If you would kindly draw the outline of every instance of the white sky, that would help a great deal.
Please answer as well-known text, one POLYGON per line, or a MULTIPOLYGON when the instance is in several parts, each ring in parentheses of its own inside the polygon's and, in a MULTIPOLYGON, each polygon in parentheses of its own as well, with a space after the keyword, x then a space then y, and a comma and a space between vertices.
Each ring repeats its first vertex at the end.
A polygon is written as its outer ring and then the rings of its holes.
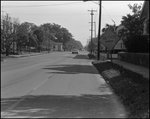
MULTIPOLYGON (((91 24, 88 22, 91 22, 91 16, 89 10, 94 9, 92 10, 97 10, 97 12, 94 12, 93 21, 96 21, 96 36, 98 33, 98 28, 99 12, 99 8, 98 1, 90 1, 86 2, 80 1, 1 1, 1 12, 4 11, 3 14, 7 13, 12 17, 18 17, 21 23, 26 22, 34 23, 35 24, 39 26, 40 25, 46 23, 55 23, 60 25, 63 27, 68 29, 70 33, 74 36, 75 40, 81 41, 81 43, 85 46, 87 42, 88 41, 86 40, 91 38, 91 33, 90 28, 91 30, 91 24)), ((122 16, 126 16, 126 14, 131 13, 132 13, 128 6, 129 2, 133 5, 135 3, 144 3, 144 0, 142 1, 102 1, 102 8, 101 25, 101 29, 104 27, 106 23, 110 24, 114 24, 111 19, 113 19, 114 20, 116 25, 119 25, 121 20, 122 20, 122 16)), ((95 33, 93 33, 93 38, 95 35, 95 33)), ((94 30, 94 25, 93 28, 94 30)))

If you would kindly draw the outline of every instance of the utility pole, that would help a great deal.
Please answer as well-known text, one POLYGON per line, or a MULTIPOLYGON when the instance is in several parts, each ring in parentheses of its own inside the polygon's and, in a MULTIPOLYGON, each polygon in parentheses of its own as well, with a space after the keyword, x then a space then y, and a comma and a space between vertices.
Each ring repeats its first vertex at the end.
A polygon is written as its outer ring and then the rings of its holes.
POLYGON ((97 56, 97 60, 100 60, 100 48, 101 42, 100 44, 100 39, 101 25, 101 7, 102 1, 100 0, 99 3, 99 23, 98 36, 98 47, 97 56))
POLYGON ((13 39, 13 53, 15 56, 15 50, 14 41, 14 37, 13 39))
POLYGON ((96 22, 94 22, 95 26, 95 31, 94 29, 95 33, 95 39, 96 37, 96 22))
POLYGON ((92 45, 93 45, 92 39, 93 35, 93 17, 94 13, 92 13, 97 11, 95 10, 91 9, 93 10, 87 10, 91 12, 90 16, 91 14, 91 23, 90 21, 91 25, 91 55, 93 51, 92 45))
POLYGON ((49 43, 48 45, 49 49, 48 47, 49 50, 48 51, 49 54, 50 50, 50 39, 48 39, 49 43))
POLYGON ((29 53, 31 53, 31 46, 30 35, 29 36, 29 44, 30 50, 29 48, 29 53))

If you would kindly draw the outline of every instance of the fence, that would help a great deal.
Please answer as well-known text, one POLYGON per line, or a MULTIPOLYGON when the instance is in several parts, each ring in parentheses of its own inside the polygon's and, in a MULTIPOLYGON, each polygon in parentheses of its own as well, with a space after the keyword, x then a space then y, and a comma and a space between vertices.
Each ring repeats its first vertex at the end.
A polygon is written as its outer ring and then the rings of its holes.
POLYGON ((147 67, 149 67, 149 53, 134 53, 120 52, 122 53, 118 53, 118 59, 119 59, 123 61, 129 62, 135 64, 147 67))

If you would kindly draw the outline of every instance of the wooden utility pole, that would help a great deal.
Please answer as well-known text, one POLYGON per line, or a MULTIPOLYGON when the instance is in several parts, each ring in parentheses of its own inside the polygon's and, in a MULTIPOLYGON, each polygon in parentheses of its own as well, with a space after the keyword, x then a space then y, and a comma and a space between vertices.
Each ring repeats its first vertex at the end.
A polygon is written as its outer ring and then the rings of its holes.
POLYGON ((91 14, 91 23, 90 21, 91 25, 91 55, 93 52, 93 46, 92 48, 93 44, 92 38, 93 36, 93 17, 94 13, 92 13, 97 11, 95 10, 91 9, 93 10, 87 10, 91 12, 90 16, 91 14))
POLYGON ((98 49, 97 54, 97 60, 100 60, 100 48, 101 42, 100 44, 100 39, 101 25, 101 6, 102 2, 103 1, 99 0, 99 22, 98 35, 98 47, 97 51, 98 49))
POLYGON ((96 22, 94 22, 95 26, 95 39, 96 37, 96 22))

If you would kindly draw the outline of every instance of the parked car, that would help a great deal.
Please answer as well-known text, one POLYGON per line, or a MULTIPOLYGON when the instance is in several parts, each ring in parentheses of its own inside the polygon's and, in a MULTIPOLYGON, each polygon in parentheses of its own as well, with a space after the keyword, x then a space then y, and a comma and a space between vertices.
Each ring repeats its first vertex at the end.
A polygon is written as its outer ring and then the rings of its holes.
POLYGON ((73 51, 72 49, 72 54, 79 54, 79 50, 78 49, 74 49, 73 51))

